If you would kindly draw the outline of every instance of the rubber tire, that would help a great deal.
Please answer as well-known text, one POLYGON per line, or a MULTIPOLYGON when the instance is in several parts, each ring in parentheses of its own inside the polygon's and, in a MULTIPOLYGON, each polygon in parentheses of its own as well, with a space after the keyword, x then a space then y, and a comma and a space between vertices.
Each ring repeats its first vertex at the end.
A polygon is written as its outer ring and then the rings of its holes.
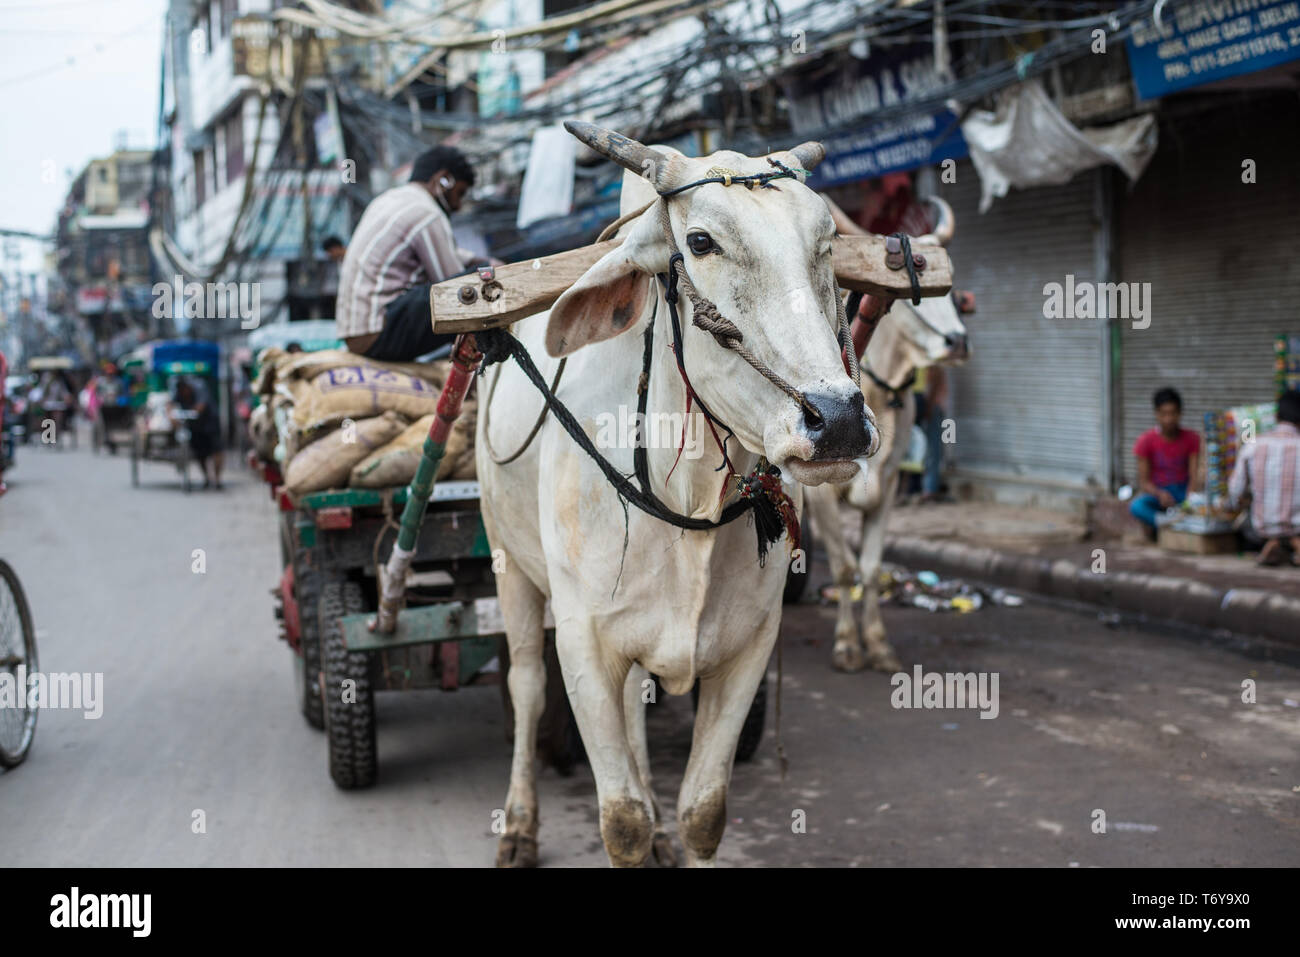
POLYGON ((370 660, 368 654, 346 651, 339 617, 365 611, 361 586, 355 582, 337 579, 321 583, 319 599, 319 631, 323 661, 325 729, 328 745, 330 775, 336 786, 346 791, 372 786, 377 776, 376 730, 373 686, 370 674, 370 660), (355 682, 356 695, 353 703, 344 703, 341 694, 342 682, 349 679, 355 682))
POLYGON ((324 709, 319 678, 322 666, 319 623, 318 618, 318 582, 314 572, 303 570, 300 566, 295 568, 295 594, 299 610, 301 654, 295 654, 295 694, 300 712, 310 727, 320 730, 325 728, 324 709))
MULTIPOLYGON (((743 763, 751 760, 759 747, 764 733, 767 695, 767 678, 766 673, 755 694, 738 739, 735 760, 743 763)), ((698 710, 700 686, 698 680, 692 688, 693 709, 698 710)))
POLYGON ((804 571, 798 572, 788 569, 783 595, 783 604, 795 604, 800 601, 807 587, 812 562, 811 558, 814 546, 814 541, 811 525, 807 520, 807 513, 805 509, 805 520, 801 526, 801 548, 804 554, 804 571))
MULTIPOLYGON (((17 577, 7 562, 0 560, 0 578, 13 595, 19 622, 23 632, 25 662, 29 673, 39 671, 39 666, 35 641, 35 631, 25 594, 17 577)), ((30 712, 30 727, 18 751, 9 752, 0 747, 0 767, 13 768, 22 762, 28 754, 34 735, 38 708, 30 712)))

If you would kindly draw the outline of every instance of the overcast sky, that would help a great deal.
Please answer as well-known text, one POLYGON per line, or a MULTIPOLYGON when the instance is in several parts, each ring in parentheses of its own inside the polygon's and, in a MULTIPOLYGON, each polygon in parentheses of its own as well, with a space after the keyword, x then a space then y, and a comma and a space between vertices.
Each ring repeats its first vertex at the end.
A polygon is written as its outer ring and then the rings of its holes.
MULTIPOLYGON (((166 0, 0 0, 0 183, 0 227, 50 234, 71 180, 91 159, 111 154, 119 131, 124 131, 131 147, 155 147, 162 37, 166 0)), ((24 242, 24 269, 39 268, 38 244, 24 242)))

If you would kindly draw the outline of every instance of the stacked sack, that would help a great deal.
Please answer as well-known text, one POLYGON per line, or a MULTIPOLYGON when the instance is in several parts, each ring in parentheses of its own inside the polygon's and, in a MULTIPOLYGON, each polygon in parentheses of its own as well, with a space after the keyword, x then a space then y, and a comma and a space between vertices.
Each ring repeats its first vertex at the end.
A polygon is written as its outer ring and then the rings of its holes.
MULTIPOLYGON (((263 400, 250 421, 250 434, 260 458, 280 463, 289 492, 294 495, 346 486, 373 488, 407 485, 414 476, 436 408, 437 399, 450 367, 449 359, 429 364, 382 362, 339 350, 291 354, 272 346, 258 356, 260 370, 253 389, 263 400)), ((474 479, 473 442, 476 402, 469 396, 448 441, 437 480, 474 479)))

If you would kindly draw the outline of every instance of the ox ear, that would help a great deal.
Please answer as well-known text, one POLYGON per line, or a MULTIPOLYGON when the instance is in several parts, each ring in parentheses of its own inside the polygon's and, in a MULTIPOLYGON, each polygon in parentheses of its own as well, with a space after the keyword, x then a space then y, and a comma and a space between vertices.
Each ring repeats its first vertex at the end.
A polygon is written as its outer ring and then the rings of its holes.
POLYGON ((656 211, 652 209, 636 220, 631 232, 620 246, 610 251, 584 273, 575 284, 563 293, 550 310, 545 339, 547 353, 553 357, 566 356, 586 345, 611 338, 633 327, 648 306, 650 297, 658 293, 653 289, 654 273, 667 270, 667 247, 661 238, 656 238, 659 227, 656 211))

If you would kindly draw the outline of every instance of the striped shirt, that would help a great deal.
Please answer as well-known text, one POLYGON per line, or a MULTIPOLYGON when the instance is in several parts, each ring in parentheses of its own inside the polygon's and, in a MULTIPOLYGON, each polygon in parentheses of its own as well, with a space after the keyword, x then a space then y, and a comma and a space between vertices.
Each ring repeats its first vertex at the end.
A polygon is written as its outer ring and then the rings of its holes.
POLYGON ((439 281, 462 273, 474 255, 456 247, 449 218, 422 183, 409 183, 384 191, 368 205, 351 238, 340 271, 335 317, 338 337, 344 338, 380 332, 384 327, 386 305, 415 284, 439 281))
POLYGON ((1291 423, 1281 422, 1272 430, 1258 438, 1239 453, 1229 484, 1229 503, 1238 505, 1248 489, 1252 494, 1251 521, 1257 533, 1266 538, 1300 536, 1300 429, 1291 423))

